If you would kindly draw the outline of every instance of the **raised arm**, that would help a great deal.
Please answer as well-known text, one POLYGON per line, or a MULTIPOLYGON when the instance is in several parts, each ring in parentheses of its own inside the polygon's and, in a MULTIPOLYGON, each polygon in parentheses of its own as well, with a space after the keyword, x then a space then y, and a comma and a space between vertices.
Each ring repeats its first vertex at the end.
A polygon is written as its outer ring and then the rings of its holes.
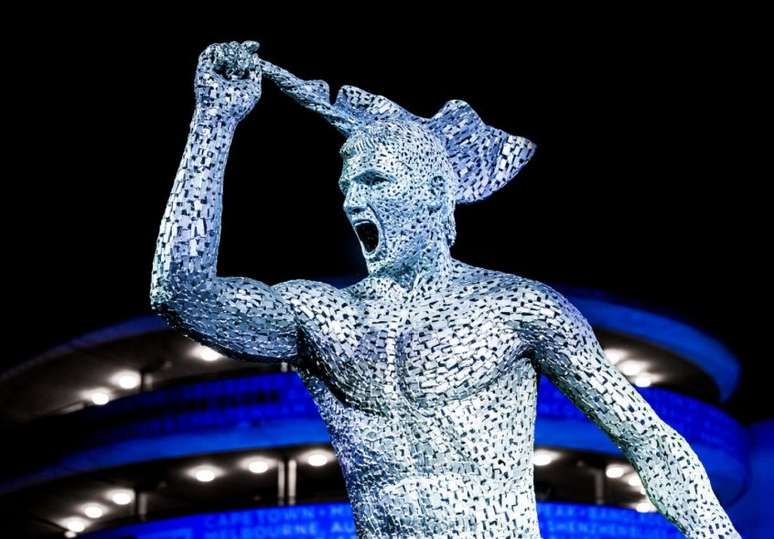
POLYGON ((651 501, 657 509, 690 539, 728 539, 740 537, 714 494, 703 466, 684 438, 659 418, 650 406, 615 366, 607 360, 587 321, 570 303, 550 288, 537 285, 530 294, 528 313, 522 323, 534 343, 537 367, 593 421, 608 434, 636 469, 651 501))
POLYGON ((211 45, 200 56, 195 82, 196 106, 187 143, 160 228, 154 261, 150 296, 152 307, 171 324, 199 341, 224 351, 234 358, 293 360, 297 357, 297 329, 294 315, 277 290, 262 283, 244 278, 217 277, 216 271, 221 220, 224 169, 233 135, 239 121, 249 113, 261 96, 261 76, 256 43, 211 45))

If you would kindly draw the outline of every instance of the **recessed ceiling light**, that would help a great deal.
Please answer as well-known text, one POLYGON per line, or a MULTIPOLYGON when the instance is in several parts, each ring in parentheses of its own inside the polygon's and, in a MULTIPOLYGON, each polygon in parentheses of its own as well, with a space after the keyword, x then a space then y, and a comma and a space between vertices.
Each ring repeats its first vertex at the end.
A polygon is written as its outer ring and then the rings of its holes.
POLYGON ((138 387, 141 382, 141 377, 139 373, 135 371, 130 371, 120 371, 113 376, 111 380, 117 385, 123 389, 129 390, 138 387))
POLYGON ((653 382, 653 377, 647 374, 641 374, 636 376, 633 381, 636 386, 641 387, 650 387, 653 382))
POLYGON ((607 358, 611 363, 616 364, 626 358, 629 354, 626 350, 619 348, 614 348, 605 348, 604 352, 607 358))
POLYGON ((77 533, 70 530, 68 530, 64 533, 64 537, 68 539, 72 539, 76 537, 77 537, 77 533))
POLYGON ((623 362, 619 365, 620 370, 624 375, 629 377, 638 375, 643 371, 644 367, 643 362, 635 361, 628 360, 623 362))
POLYGON ((85 530, 87 525, 87 521, 80 517, 70 517, 63 520, 61 524, 65 529, 72 532, 79 533, 85 530))
POLYGON ((635 505, 635 509, 639 512, 643 513, 654 512, 657 510, 649 500, 645 500, 640 502, 635 505))
POLYGON ((611 464, 606 467, 606 477, 613 479, 617 479, 623 477, 628 470, 628 466, 619 464, 611 464))
POLYGON ((134 492, 129 489, 115 489, 107 493, 109 498, 114 504, 122 506, 127 505, 133 502, 134 498, 134 492))
POLYGON ((218 360, 223 357, 219 352, 213 349, 206 346, 201 345, 198 349, 197 353, 199 357, 202 361, 209 362, 213 362, 218 360))
POLYGON ((642 482, 638 474, 634 473, 629 476, 627 480, 627 484, 632 487, 642 487, 642 482))
POLYGON ((83 506, 82 509, 83 513, 88 517, 92 519, 97 519, 102 517, 105 513, 105 509, 102 505, 94 503, 90 503, 83 506))
POLYGON ((321 467, 325 465, 330 461, 329 457, 326 453, 319 451, 312 453, 308 455, 306 459, 308 464, 314 467, 321 467))
POLYGON ((534 451, 533 460, 533 465, 538 466, 546 466, 552 463, 555 459, 555 453, 551 452, 542 449, 538 449, 534 451))
POLYGON ((100 388, 92 390, 86 393, 86 398, 90 400, 94 405, 103 405, 108 403, 111 399, 111 393, 107 389, 100 388))
POLYGON ((204 483, 208 483, 213 481, 221 474, 221 470, 212 466, 207 465, 203 465, 194 468, 190 471, 190 475, 198 481, 204 483))
POLYGON ((216 477, 215 471, 208 469, 202 469, 195 472, 195 477, 198 481, 203 482, 209 482, 213 481, 216 477))
POLYGON ((262 474, 269 470, 271 466, 271 462, 267 459, 258 457, 247 460, 245 464, 247 468, 251 473, 258 474, 262 474))

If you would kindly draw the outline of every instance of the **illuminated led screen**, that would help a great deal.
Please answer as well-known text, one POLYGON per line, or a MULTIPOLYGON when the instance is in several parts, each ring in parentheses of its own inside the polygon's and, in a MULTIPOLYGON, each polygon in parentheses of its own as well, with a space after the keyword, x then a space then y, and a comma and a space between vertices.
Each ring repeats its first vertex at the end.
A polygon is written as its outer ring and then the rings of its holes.
MULTIPOLYGON (((84 539, 262 539, 285 538, 357 539, 350 506, 346 503, 333 503, 286 507, 264 508, 194 515, 126 526, 84 535, 84 539)), ((591 505, 551 503, 539 503, 538 508, 541 531, 544 539, 678 539, 682 537, 675 527, 657 513, 639 513, 632 510, 591 505)))

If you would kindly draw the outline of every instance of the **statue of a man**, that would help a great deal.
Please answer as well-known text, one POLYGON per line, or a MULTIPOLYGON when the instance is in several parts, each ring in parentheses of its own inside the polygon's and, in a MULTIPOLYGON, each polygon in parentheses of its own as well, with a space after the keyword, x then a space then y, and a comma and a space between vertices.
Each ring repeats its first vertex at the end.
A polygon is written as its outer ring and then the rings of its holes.
POLYGON ((416 117, 386 98, 344 86, 332 104, 325 82, 303 81, 257 57, 257 42, 211 45, 200 57, 195 86, 197 103, 188 141, 159 232, 151 294, 153 308, 186 334, 233 357, 259 361, 284 361, 293 365, 311 393, 328 428, 345 480, 360 537, 412 537, 539 538, 532 467, 537 379, 542 372, 611 437, 635 467, 653 504, 689 538, 739 538, 713 492, 703 467, 685 440, 660 419, 627 380, 606 358, 588 324, 573 306, 548 286, 513 275, 473 267, 452 258, 449 251, 455 237, 454 205, 483 199, 510 180, 533 154, 534 144, 485 125, 466 102, 451 101, 432 119, 416 117), (319 113, 348 137, 341 150, 344 167, 338 184, 345 196, 344 210, 359 238, 369 275, 355 285, 341 290, 320 282, 297 280, 271 286, 241 277, 221 277, 216 274, 224 169, 235 128, 260 98, 262 76, 270 79, 302 105, 319 113))

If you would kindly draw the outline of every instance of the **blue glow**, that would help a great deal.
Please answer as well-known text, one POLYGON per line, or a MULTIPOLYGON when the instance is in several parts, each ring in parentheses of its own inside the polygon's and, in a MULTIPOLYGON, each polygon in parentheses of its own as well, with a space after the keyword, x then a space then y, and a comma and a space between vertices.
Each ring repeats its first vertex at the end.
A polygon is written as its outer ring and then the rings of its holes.
POLYGON ((639 338, 673 352, 697 366, 712 377, 720 392, 721 397, 724 401, 732 394, 738 383, 740 370, 738 361, 732 353, 719 342, 691 326, 667 317, 594 297, 569 294, 568 298, 582 313, 593 327, 622 333, 639 338))
MULTIPOLYGON (((125 539, 130 536, 139 539, 226 539, 245 538, 258 539, 314 537, 320 539, 357 539, 350 505, 346 503, 335 503, 285 507, 262 508, 214 513, 201 514, 125 526, 84 535, 84 539, 125 539)), ((683 536, 658 513, 638 513, 632 510, 600 506, 554 503, 538 503, 538 510, 542 539, 678 539, 683 536)))
POLYGON ((750 428, 752 443, 750 462, 751 472, 751 479, 749 487, 742 498, 730 508, 729 514, 740 533, 747 539, 771 539, 774 535, 774 513, 771 509, 771 501, 774 497, 774 419, 752 424, 750 428))
MULTIPOLYGON (((717 408, 697 400, 657 388, 638 389, 661 418, 673 427, 686 438, 700 458, 709 476, 716 494, 722 502, 727 503, 737 498, 744 490, 749 479, 749 453, 748 436, 743 427, 717 408)), ((620 451, 599 428, 589 420, 547 380, 541 379, 538 395, 538 419, 536 423, 536 444, 540 445, 585 450, 621 455, 620 451)))
MULTIPOLYGON (((725 449, 730 455, 739 456, 745 455, 747 450, 746 435, 744 428, 721 410, 698 400, 663 389, 655 388, 637 388, 663 420, 677 430, 693 444, 725 449)), ((571 401, 564 396, 549 380, 541 378, 538 395, 538 418, 549 420, 558 420, 587 421, 596 428, 571 401)))

